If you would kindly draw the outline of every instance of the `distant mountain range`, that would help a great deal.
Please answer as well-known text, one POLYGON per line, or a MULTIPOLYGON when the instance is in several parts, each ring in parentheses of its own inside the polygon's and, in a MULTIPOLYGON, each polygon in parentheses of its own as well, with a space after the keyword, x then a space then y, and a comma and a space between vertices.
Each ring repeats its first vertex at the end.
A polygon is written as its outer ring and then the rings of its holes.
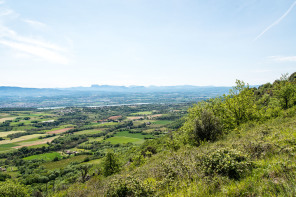
POLYGON ((193 86, 189 85, 171 86, 147 86, 149 87, 141 86, 123 86, 101 85, 93 85, 90 87, 82 87, 60 88, 26 88, 20 87, 0 86, 0 97, 13 96, 27 97, 44 96, 49 96, 68 95, 88 93, 102 92, 109 93, 160 93, 179 92, 177 93, 186 92, 227 92, 232 87, 226 87, 204 86, 193 86))
POLYGON ((93 85, 90 87, 54 88, 30 88, 16 87, 0 86, 0 108, 29 107, 40 108, 49 107, 82 106, 80 107, 91 106, 122 105, 128 104, 151 103, 173 103, 190 102, 194 103, 198 101, 223 95, 228 93, 231 87, 200 86, 192 86, 188 85, 178 86, 150 86, 146 87, 142 86, 128 86, 130 87, 122 86, 100 85, 93 85))

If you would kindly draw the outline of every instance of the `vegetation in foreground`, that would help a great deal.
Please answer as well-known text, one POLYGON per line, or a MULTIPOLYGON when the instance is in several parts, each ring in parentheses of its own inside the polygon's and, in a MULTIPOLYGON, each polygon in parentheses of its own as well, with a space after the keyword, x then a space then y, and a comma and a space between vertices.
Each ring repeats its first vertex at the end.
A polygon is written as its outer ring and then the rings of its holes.
MULTIPOLYGON (((78 165, 74 162, 62 169, 50 170, 41 167, 37 168, 38 162, 19 160, 29 166, 35 166, 34 173, 34 177, 28 172, 19 168, 21 175, 11 181, 4 177, 5 182, 0 183, 0 190, 3 196, 36 196, 40 195, 47 196, 296 196, 296 167, 295 163, 296 121, 296 72, 289 77, 286 74, 272 84, 265 84, 257 88, 250 88, 241 81, 237 81, 237 86, 230 90, 228 95, 198 103, 189 109, 185 124, 179 129, 153 139, 148 139, 140 146, 117 145, 120 149, 109 145, 109 150, 99 160, 96 166, 88 163, 90 158, 86 156, 83 161, 78 165), (54 185, 50 183, 54 179, 54 185)), ((173 125, 180 125, 177 119, 173 125)), ((115 137, 122 137, 119 131, 115 137)), ((77 157, 73 156, 68 159, 77 157)))

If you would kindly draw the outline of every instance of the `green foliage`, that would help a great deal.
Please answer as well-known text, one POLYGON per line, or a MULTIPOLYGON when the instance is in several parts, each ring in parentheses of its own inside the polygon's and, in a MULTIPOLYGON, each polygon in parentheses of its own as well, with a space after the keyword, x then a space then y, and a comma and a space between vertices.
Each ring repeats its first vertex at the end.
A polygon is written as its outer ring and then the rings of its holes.
POLYGON ((207 176, 208 175, 213 175, 218 174, 232 178, 237 179, 243 176, 251 167, 251 162, 248 161, 248 157, 239 151, 232 149, 218 149, 206 155, 201 158, 201 164, 203 169, 207 176))
POLYGON ((291 74, 288 79, 290 82, 295 82, 296 80, 296 72, 295 72, 291 74))
POLYGON ((222 127, 220 122, 218 118, 214 116, 214 114, 210 111, 206 110, 202 110, 199 117, 198 117, 194 120, 195 122, 194 128, 192 133, 192 137, 194 141, 193 143, 198 143, 201 141, 215 141, 219 135, 220 136, 222 133, 222 127))
POLYGON ((275 94, 280 101, 283 108, 283 109, 287 109, 294 105, 296 100, 295 98, 296 94, 295 95, 296 89, 296 84, 291 82, 285 81, 280 82, 282 83, 276 84, 275 90, 275 94))
POLYGON ((81 181, 84 182, 87 180, 87 175, 92 166, 93 165, 89 165, 83 164, 85 165, 81 165, 77 168, 80 170, 81 174, 81 181))
POLYGON ((18 183, 16 183, 11 181, 7 181, 5 182, 0 182, 0 197, 29 197, 29 190, 24 186, 18 183))
MULTIPOLYGON (((20 183, 27 185, 32 195, 81 196, 268 196, 296 196, 296 161, 295 157, 296 125, 295 73, 289 77, 284 76, 272 84, 268 83, 256 88, 251 88, 242 81, 237 80, 237 85, 226 95, 198 103, 189 109, 187 119, 174 120, 180 115, 184 113, 184 105, 181 110, 175 110, 173 105, 160 106, 156 111, 147 105, 142 106, 140 111, 138 106, 105 107, 99 108, 68 108, 56 111, 54 118, 59 127, 72 122, 74 129, 62 134, 46 147, 34 148, 24 147, 9 153, 1 154, 1 166, 8 168, 8 174, 20 183), (159 121, 149 120, 153 124, 145 124, 148 120, 123 122, 115 123, 111 125, 97 124, 98 120, 106 119, 111 116, 121 115, 125 117, 132 113, 138 114, 147 118, 148 111, 154 114, 167 114, 156 118, 159 121), (64 150, 78 151, 79 156, 57 156, 52 152, 64 150), (50 161, 44 161, 38 160, 41 156, 50 157, 50 161), (155 132, 159 132, 156 139, 148 140, 144 137, 156 137, 155 132), (108 154, 106 149, 112 149, 108 154), (171 123, 164 127, 165 123, 171 123), (122 142, 134 142, 125 144, 122 142), (183 123, 182 127, 176 131, 183 123)), ((7 130, 25 127, 29 124, 41 123, 42 119, 34 123, 35 116, 31 123, 25 122, 25 126, 17 126, 16 122, 4 122, 0 128, 7 130)), ((38 125, 38 129, 53 128, 52 124, 38 125)), ((13 144, 3 144, 0 148, 9 147, 13 144)))
POLYGON ((103 162, 103 172, 104 176, 109 176, 115 173, 119 172, 120 168, 120 164, 116 154, 112 153, 114 152, 109 151, 106 155, 103 162))
POLYGON ((9 178, 11 178, 11 176, 9 174, 0 172, 0 181, 4 181, 9 178))
POLYGON ((152 179, 144 181, 139 180, 135 178, 129 176, 128 178, 122 179, 118 177, 111 182, 108 187, 107 194, 107 196, 116 197, 126 197, 130 196, 137 197, 141 197, 154 196, 155 191, 154 184, 154 180, 152 179))
POLYGON ((257 107, 255 103, 254 90, 250 89, 248 85, 246 86, 244 82, 239 80, 236 81, 237 86, 230 90, 229 94, 222 99, 224 100, 223 105, 224 109, 223 114, 223 120, 226 128, 232 128, 250 120, 254 120, 258 114, 257 113, 257 107))

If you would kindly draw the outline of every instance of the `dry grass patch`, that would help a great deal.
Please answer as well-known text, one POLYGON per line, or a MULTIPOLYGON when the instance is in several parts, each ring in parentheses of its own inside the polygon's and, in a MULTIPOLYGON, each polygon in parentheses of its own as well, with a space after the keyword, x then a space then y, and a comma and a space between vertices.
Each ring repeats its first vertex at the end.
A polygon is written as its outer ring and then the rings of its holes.
POLYGON ((135 120, 144 119, 144 116, 134 116, 130 117, 127 117, 128 120, 135 120))
POLYGON ((0 118, 0 123, 2 123, 6 121, 7 120, 13 120, 17 117, 8 117, 4 118, 0 118))
POLYGON ((41 137, 39 136, 43 136, 46 134, 33 134, 31 135, 21 136, 21 137, 10 140, 6 140, 0 141, 0 144, 7 144, 12 143, 19 142, 31 139, 41 137))
POLYGON ((49 138, 33 142, 26 142, 22 143, 22 145, 14 147, 13 148, 17 149, 19 148, 33 146, 38 145, 45 144, 49 142, 49 143, 51 142, 59 136, 55 136, 50 138, 49 138))
POLYGON ((8 135, 16 133, 24 132, 26 131, 9 131, 5 132, 0 132, 0 137, 6 137, 8 135))
POLYGON ((66 128, 52 131, 45 132, 48 134, 58 134, 66 132, 74 128, 72 127, 70 128, 66 128))

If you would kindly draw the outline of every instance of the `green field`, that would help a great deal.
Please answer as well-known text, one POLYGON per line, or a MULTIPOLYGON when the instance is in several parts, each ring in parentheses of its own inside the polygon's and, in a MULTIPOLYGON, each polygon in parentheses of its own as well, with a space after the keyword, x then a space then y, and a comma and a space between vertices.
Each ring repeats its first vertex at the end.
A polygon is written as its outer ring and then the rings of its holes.
POLYGON ((144 112, 139 112, 131 113, 130 115, 134 116, 141 115, 150 115, 154 112, 150 111, 142 111, 144 112))
POLYGON ((47 147, 50 145, 46 144, 37 144, 39 145, 33 145, 28 147, 31 148, 40 148, 44 146, 47 147))
POLYGON ((89 156, 86 155, 80 155, 76 156, 72 156, 69 158, 54 162, 48 162, 41 165, 48 169, 53 170, 51 169, 56 169, 65 167, 71 163, 72 162, 81 162, 87 157, 89 156))
POLYGON ((11 148, 19 145, 14 143, 10 143, 8 144, 1 144, 0 147, 0 152, 4 151, 8 151, 13 149, 11 148))
POLYGON ((147 137, 153 137, 153 135, 143 135, 140 133, 130 133, 127 131, 123 131, 115 134, 114 137, 109 138, 105 140, 105 141, 109 142, 113 144, 117 144, 130 143, 128 142, 135 144, 141 144, 145 141, 144 138, 147 137))
POLYGON ((156 120, 158 121, 153 121, 152 124, 160 125, 164 125, 172 123, 174 121, 166 120, 156 120))
POLYGON ((130 133, 127 131, 121 131, 123 132, 119 132, 114 135, 115 136, 121 136, 133 138, 144 139, 146 137, 153 137, 153 135, 143 135, 140 133, 130 133))
POLYGON ((100 164, 102 161, 102 159, 94 159, 96 160, 92 160, 88 162, 85 163, 89 164, 94 164, 92 165, 100 164))
POLYGON ((95 134, 103 132, 101 131, 103 130, 93 129, 91 130, 86 130, 75 132, 74 135, 78 135, 91 134, 95 134))
POLYGON ((61 154, 57 152, 53 152, 51 153, 46 153, 37 155, 33 155, 28 157, 22 158, 25 160, 29 160, 38 159, 47 161, 51 161, 56 157, 58 157, 60 159, 62 158, 61 154))
POLYGON ((106 123, 102 123, 98 125, 98 127, 111 126, 119 124, 116 122, 108 122, 106 123))
POLYGON ((132 143, 137 144, 142 144, 145 140, 137 138, 126 137, 122 136, 114 136, 116 137, 112 137, 105 140, 106 141, 111 143, 112 144, 119 144, 130 143, 128 142, 132 143))
POLYGON ((103 139, 103 137, 95 137, 97 138, 90 137, 89 139, 88 137, 88 142, 98 141, 102 141, 103 139))

